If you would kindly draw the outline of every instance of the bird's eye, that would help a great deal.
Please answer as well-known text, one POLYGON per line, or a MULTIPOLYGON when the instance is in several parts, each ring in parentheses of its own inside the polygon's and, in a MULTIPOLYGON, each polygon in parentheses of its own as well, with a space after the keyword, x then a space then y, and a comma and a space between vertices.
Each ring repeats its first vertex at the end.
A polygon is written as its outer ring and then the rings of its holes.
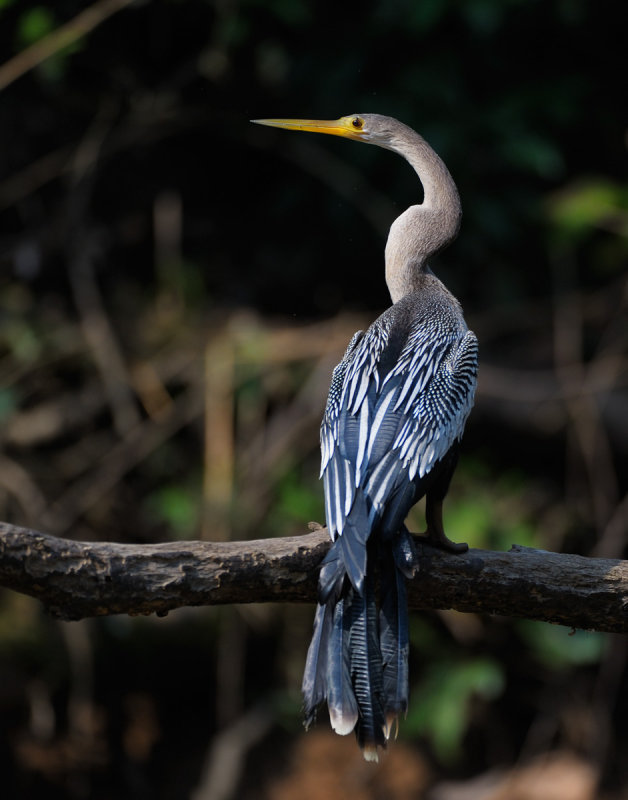
POLYGON ((357 129, 362 129, 362 128, 364 124, 364 120, 359 117, 354 117, 351 122, 352 126, 357 129))

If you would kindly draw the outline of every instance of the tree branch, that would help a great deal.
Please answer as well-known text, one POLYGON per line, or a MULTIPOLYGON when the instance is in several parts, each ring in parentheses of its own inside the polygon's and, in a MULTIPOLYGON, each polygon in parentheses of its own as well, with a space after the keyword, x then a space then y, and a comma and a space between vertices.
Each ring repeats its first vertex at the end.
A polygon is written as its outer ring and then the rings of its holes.
MULTIPOLYGON (((237 542, 176 542, 146 545, 70 541, 0 522, 0 585, 39 599, 51 614, 65 620, 120 613, 165 615, 170 610, 183 606, 262 602, 315 602, 317 567, 329 547, 326 529, 300 536, 237 542)), ((522 617, 601 631, 628 632, 628 562, 554 553, 515 546, 509 553, 475 550, 456 556, 419 543, 421 570, 409 586, 409 604, 412 609, 436 608, 522 617)))
POLYGON ((113 14, 130 4, 134 0, 99 0, 82 11, 72 20, 53 31, 0 66, 0 90, 4 89, 18 78, 61 50, 68 47, 87 34, 113 14))

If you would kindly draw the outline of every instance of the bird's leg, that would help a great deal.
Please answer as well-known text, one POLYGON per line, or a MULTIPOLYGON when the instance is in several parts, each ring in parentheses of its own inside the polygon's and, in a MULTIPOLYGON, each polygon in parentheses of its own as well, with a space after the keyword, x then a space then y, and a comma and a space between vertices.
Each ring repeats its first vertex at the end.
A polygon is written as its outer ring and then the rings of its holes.
POLYGON ((442 518, 442 507, 444 498, 437 494, 427 493, 426 498, 426 518, 427 526, 426 537, 430 544, 454 553, 462 553, 468 550, 468 543, 456 543, 451 540, 445 535, 442 518))
POLYGON ((444 531, 442 516, 442 510, 443 502, 448 490, 458 459, 458 448, 455 443, 440 464, 426 493, 426 514, 427 530, 425 536, 430 544, 453 553, 462 553, 468 551, 468 545, 464 543, 455 543, 448 538, 444 531))

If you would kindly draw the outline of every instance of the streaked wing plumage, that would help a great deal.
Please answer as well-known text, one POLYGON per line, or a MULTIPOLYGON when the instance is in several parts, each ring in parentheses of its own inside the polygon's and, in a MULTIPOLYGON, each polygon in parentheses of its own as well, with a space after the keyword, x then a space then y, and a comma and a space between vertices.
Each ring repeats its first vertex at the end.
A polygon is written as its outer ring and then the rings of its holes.
POLYGON ((370 528, 381 518, 393 496, 403 492, 405 501, 398 514, 405 516, 415 499, 414 484, 423 479, 461 436, 473 402, 477 369, 477 341, 475 335, 466 329, 461 315, 445 308, 438 318, 418 314, 413 319, 404 313, 412 298, 407 303, 401 301, 386 312, 363 334, 356 334, 340 364, 336 368, 321 429, 322 471, 325 492, 327 524, 333 540, 343 534, 359 494, 366 499, 370 528))

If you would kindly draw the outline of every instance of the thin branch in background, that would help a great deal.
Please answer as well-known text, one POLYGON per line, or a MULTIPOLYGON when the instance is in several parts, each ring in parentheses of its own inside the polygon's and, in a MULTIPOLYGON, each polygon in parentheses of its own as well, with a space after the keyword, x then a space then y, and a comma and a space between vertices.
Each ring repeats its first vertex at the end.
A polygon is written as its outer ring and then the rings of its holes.
POLYGON ((178 398, 171 412, 166 419, 148 420, 139 423, 126 434, 124 438, 103 454, 91 470, 73 483, 54 501, 40 517, 40 523, 50 530, 59 531, 66 530, 74 524, 80 517, 119 483, 123 476, 140 463, 179 430, 202 416, 203 401, 197 389, 193 387, 178 398))
POLYGON ((68 196, 69 219, 74 233, 68 243, 68 272, 77 310, 80 317, 82 331, 101 376, 110 407, 114 427, 118 435, 122 437, 139 423, 140 419, 128 369, 113 326, 109 319, 96 276, 95 261, 99 257, 102 246, 97 233, 90 224, 88 208, 100 153, 112 126, 115 110, 112 104, 105 101, 76 150, 72 174, 72 188, 68 196))
POLYGON ((46 508, 46 498, 28 471, 14 460, 5 455, 0 454, 0 473, 2 477, 1 486, 3 490, 11 494, 19 503, 25 518, 34 524, 46 508))
POLYGON ((238 332, 237 363, 247 368, 247 374, 253 373, 263 388, 263 399, 250 398, 245 392, 238 400, 236 447, 238 455, 238 499, 247 508, 249 524, 254 527, 263 523, 271 505, 276 499, 276 489, 272 477, 285 472, 289 466, 301 463, 315 450, 322 411, 321 400, 327 392, 333 367, 339 361, 345 346, 355 329, 355 320, 350 319, 295 327, 289 326, 270 328, 259 321, 238 332), (307 376, 292 386, 288 371, 296 363, 307 366, 307 376), (290 394, 288 401, 277 395, 290 394))
POLYGON ((246 683, 245 679, 247 647, 249 640, 246 622, 237 605, 220 608, 216 646, 216 698, 215 716, 219 729, 228 726, 244 712, 243 707, 246 683))
POLYGON ((33 194, 43 186, 69 171, 72 157, 75 150, 74 145, 65 145, 55 149, 41 157, 33 160, 22 169, 10 175, 0 182, 0 212, 16 204, 33 194))
POLYGON ((69 663, 71 679, 69 688, 68 707, 68 719, 69 735, 78 741, 82 741, 90 749, 94 747, 95 720, 94 691, 94 648, 90 637, 91 621, 86 619, 68 624, 59 623, 59 629, 64 641, 69 663))
POLYGON ((203 516, 202 538, 224 541, 231 539, 231 505, 233 500, 235 457, 234 428, 235 360, 233 339, 227 326, 207 343, 205 354, 205 397, 204 401, 205 435, 204 441, 203 516))
POLYGON ((612 558, 621 557, 626 545, 626 532, 628 529, 628 492, 618 505, 607 524, 602 535, 598 541, 592 552, 592 556, 599 557, 612 558))
POLYGON ((213 740, 209 749, 198 786, 192 794, 192 800, 228 800, 234 797, 243 773, 243 768, 247 754, 266 734, 274 722, 274 716, 266 709, 260 706, 252 708, 219 733, 213 740))
POLYGON ((53 31, 0 66, 0 90, 4 89, 16 80, 49 58, 77 41, 89 33, 111 16, 131 4, 134 0, 100 0, 80 13, 70 21, 53 31))
MULTIPOLYGON (((135 101, 138 107, 146 106, 141 113, 135 106, 126 115, 114 134, 103 149, 102 158, 109 159, 118 154, 126 152, 138 144, 143 146, 166 139, 175 133, 198 124, 203 111, 189 113, 187 109, 174 106, 143 103, 141 99, 135 101)), ((10 207, 33 195, 48 183, 72 173, 77 144, 73 144, 56 149, 29 164, 0 182, 0 211, 10 207)), ((59 223, 56 218, 52 218, 48 226, 52 232, 59 223)))
POLYGON ((589 750, 587 754, 589 758, 598 768, 601 775, 614 746, 613 737, 613 714, 618 705, 618 699, 620 694, 628 660, 628 643, 625 636, 619 635, 611 635, 608 642, 608 646, 604 652, 591 699, 594 723, 590 735, 588 744, 589 750))
POLYGON ((183 205, 180 193, 170 190, 159 192, 153 202, 153 226, 154 258, 157 287, 160 292, 167 292, 169 303, 175 301, 179 306, 183 300, 176 277, 182 268, 183 205))
POLYGON ((588 498, 593 522, 599 539, 609 523, 619 498, 618 482, 613 460, 611 443, 595 397, 586 389, 589 375, 595 376, 593 369, 583 361, 584 335, 583 296, 573 288, 577 285, 572 253, 567 252, 559 259, 554 259, 554 350, 555 372, 561 387, 569 424, 567 445, 577 449, 584 468, 588 498), (566 388, 575 384, 581 391, 572 395, 566 388))
POLYGON ((140 418, 131 384, 131 379, 117 337, 109 320, 96 278, 94 267, 94 241, 88 241, 89 233, 79 237, 68 271, 76 306, 79 311, 82 331, 101 376, 111 412, 114 429, 119 436, 123 437, 140 422, 140 418))

